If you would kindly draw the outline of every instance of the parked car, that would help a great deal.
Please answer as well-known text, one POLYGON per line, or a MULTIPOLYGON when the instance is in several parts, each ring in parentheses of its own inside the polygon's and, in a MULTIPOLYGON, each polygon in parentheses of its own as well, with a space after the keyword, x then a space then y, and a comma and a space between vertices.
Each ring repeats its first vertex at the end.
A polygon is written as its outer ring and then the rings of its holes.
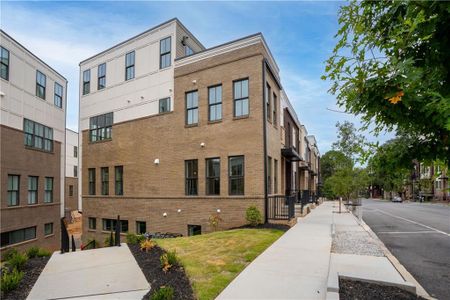
POLYGON ((392 202, 402 202, 402 198, 399 196, 395 196, 394 198, 393 196, 392 202))

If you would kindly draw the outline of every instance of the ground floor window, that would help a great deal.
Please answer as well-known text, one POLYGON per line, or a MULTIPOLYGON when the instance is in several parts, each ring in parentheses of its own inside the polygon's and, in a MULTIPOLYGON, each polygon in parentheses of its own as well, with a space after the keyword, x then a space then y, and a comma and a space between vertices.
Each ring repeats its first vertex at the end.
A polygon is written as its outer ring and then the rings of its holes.
POLYGON ((53 234, 53 223, 46 223, 44 226, 44 233, 45 235, 49 235, 53 234))
POLYGON ((36 237, 36 226, 32 227, 30 227, 22 229, 1 233, 1 247, 11 245, 29 240, 35 239, 36 237))
POLYGON ((96 218, 90 217, 89 216, 88 221, 89 229, 94 230, 96 230, 96 218))
MULTIPOLYGON (((116 224, 117 220, 115 219, 102 219, 103 231, 114 231, 116 227, 116 224)), ((128 232, 128 220, 120 220, 121 230, 121 232, 128 232)))
POLYGON ((136 233, 139 234, 145 234, 147 232, 146 229, 146 222, 144 221, 136 221, 136 233))
POLYGON ((201 233, 201 226, 199 225, 188 225, 188 236, 200 235, 201 233))

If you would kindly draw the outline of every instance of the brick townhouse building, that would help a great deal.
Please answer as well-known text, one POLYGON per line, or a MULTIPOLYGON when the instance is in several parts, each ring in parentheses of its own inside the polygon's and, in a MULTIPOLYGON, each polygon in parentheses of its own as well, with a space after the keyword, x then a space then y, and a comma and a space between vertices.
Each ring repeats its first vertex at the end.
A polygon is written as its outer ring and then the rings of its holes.
POLYGON ((298 187, 299 161, 305 160, 298 154, 300 125, 280 82, 279 69, 261 33, 259 33, 207 49, 189 32, 177 18, 161 24, 85 60, 80 63, 80 163, 79 190, 83 215, 83 240, 95 238, 101 242, 114 227, 116 217, 120 214, 122 231, 135 233, 154 232, 172 232, 190 235, 212 231, 208 221, 211 215, 220 214, 220 229, 245 225, 245 210, 252 205, 257 206, 264 215, 267 211, 267 197, 283 194, 298 187))
POLYGON ((61 75, 3 31, 0 31, 1 35, 0 87, 1 109, 0 125, 1 147, 0 188, 1 210, 1 253, 13 247, 22 250, 32 246, 38 246, 53 250, 60 249, 60 221, 64 213, 64 192, 66 101, 67 80, 61 75))
POLYGON ((65 217, 70 221, 71 211, 78 211, 78 203, 79 205, 78 193, 78 133, 70 129, 66 129, 66 157, 65 180, 65 217))

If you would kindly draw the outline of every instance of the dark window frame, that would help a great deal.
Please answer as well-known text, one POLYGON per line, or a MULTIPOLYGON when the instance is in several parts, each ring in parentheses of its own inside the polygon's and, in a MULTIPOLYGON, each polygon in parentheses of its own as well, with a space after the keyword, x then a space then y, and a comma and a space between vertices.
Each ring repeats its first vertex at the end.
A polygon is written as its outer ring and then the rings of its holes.
POLYGON ((36 96, 44 100, 46 99, 46 75, 38 70, 36 70, 36 96))
POLYGON ((202 229, 201 231, 202 227, 201 225, 197 225, 189 224, 187 225, 188 229, 188 236, 201 235, 202 229))
POLYGON ((88 194, 91 195, 96 195, 96 169, 94 168, 88 168, 88 194))
MULTIPOLYGON (((198 124, 199 118, 199 103, 198 90, 193 90, 191 91, 185 92, 185 105, 186 109, 185 116, 185 124, 191 126, 189 125, 194 125, 198 124), (188 95, 191 95, 189 94, 196 95, 196 98, 197 102, 196 106, 192 105, 193 106, 188 107, 188 95), (193 115, 195 112, 197 117, 197 122, 195 122, 189 123, 189 112, 192 111, 193 111, 193 115)), ((192 117, 192 120, 194 120, 194 114, 192 117)), ((194 98, 192 98, 192 103, 194 100, 194 98)))
POLYGON ((238 155, 234 156, 229 156, 228 159, 228 175, 229 195, 245 195, 245 156, 243 155, 238 155), (242 158, 242 175, 232 175, 231 172, 231 160, 235 158, 242 158), (240 180, 238 179, 242 179, 242 193, 240 192, 233 192, 232 189, 232 181, 235 180, 240 180))
POLYGON ((101 195, 109 195, 109 167, 101 167, 100 172, 101 170, 100 176, 101 174, 101 195))
POLYGON ((83 71, 83 80, 82 91, 82 95, 86 95, 90 93, 90 86, 91 74, 90 69, 88 69, 83 71))
POLYGON ((267 176, 268 194, 272 194, 272 161, 272 157, 268 156, 267 176))
POLYGON ((78 146, 72 146, 74 147, 73 150, 73 154, 74 158, 77 158, 78 156, 78 146))
POLYGON ((198 194, 198 159, 191 159, 189 160, 185 160, 185 195, 190 196, 197 196, 198 194), (192 172, 189 172, 188 173, 189 164, 194 164, 192 165, 193 169, 192 172), (193 176, 189 176, 191 175, 189 173, 193 173, 193 176))
POLYGON ((112 140, 112 129, 114 121, 114 115, 112 111, 108 113, 90 117, 89 122, 89 141, 93 143, 106 140, 112 140))
POLYGON ((103 64, 98 65, 97 72, 97 90, 101 90, 105 88, 106 86, 106 63, 101 63, 103 64))
POLYGON ((78 177, 78 166, 74 165, 74 177, 78 177))
POLYGON ((218 85, 209 86, 208 89, 208 121, 213 122, 221 121, 223 116, 223 106, 222 108, 223 99, 222 94, 223 96, 223 89, 222 84, 216 84, 218 85), (220 108, 220 118, 218 118, 212 119, 212 116, 211 111, 214 106, 215 110, 215 117, 217 114, 217 106, 221 107, 220 108), (214 89, 214 94, 215 96, 214 103, 211 103, 211 90, 214 89), (219 88, 220 86, 220 102, 218 102, 217 97, 217 88, 219 88))
POLYGON ((271 114, 272 114, 271 107, 271 94, 272 92, 271 87, 268 82, 267 84, 266 82, 266 113, 267 119, 270 123, 272 121, 271 114))
POLYGON ((30 226, 32 227, 23 228, 6 232, 2 232, 1 234, 1 238, 0 247, 3 247, 18 244, 27 241, 36 239, 37 237, 36 232, 37 234, 37 227, 35 226, 30 226), (18 232, 22 233, 23 238, 22 236, 19 241, 11 242, 11 238, 10 234, 17 232, 18 232), (32 237, 27 238, 26 234, 27 235, 26 231, 32 229, 32 237))
POLYGON ((19 206, 20 204, 20 175, 12 174, 8 174, 7 191, 7 205, 8 207, 19 206), (14 181, 11 188, 10 186, 9 181, 10 176, 12 178, 17 178, 17 189, 14 188, 14 181), (12 195, 16 195, 15 200, 16 201, 15 204, 11 204, 12 196, 12 195))
POLYGON ((236 80, 233 81, 233 86, 232 84, 233 92, 233 117, 236 118, 244 118, 249 116, 250 114, 250 94, 249 96, 250 88, 250 84, 249 77, 245 78, 243 78, 236 80), (235 88, 235 84, 243 82, 243 81, 247 81, 247 97, 242 97, 242 83, 241 86, 241 96, 240 98, 236 98, 235 88), (236 103, 242 101, 244 101, 247 100, 247 114, 243 114, 239 115, 236 114, 236 103))
POLYGON ((26 147, 38 149, 47 152, 53 152, 54 141, 53 138, 53 128, 48 127, 44 125, 25 118, 24 117, 23 127, 24 135, 25 135, 24 139, 24 143, 26 147), (27 124, 31 126, 32 132, 27 131, 29 127, 27 124), (38 132, 40 128, 42 132, 38 132), (38 142, 38 141, 40 141, 40 147, 38 142))
POLYGON ((166 98, 159 99, 159 103, 158 101, 159 107, 159 114, 166 113, 171 111, 171 99, 170 97, 166 97, 166 98), (162 105, 160 105, 164 102, 162 101, 166 101, 167 105, 167 109, 163 111, 162 109, 162 105))
MULTIPOLYGON (((108 231, 106 232, 114 231, 116 231, 115 230, 117 219, 114 219, 102 218, 102 231, 108 231)), ((123 233, 127 233, 129 230, 129 224, 128 220, 120 220, 121 229, 120 232, 123 233)))
POLYGON ((53 222, 48 222, 50 223, 45 223, 44 226, 44 236, 46 236, 53 235, 54 233, 54 229, 53 222), (47 226, 50 225, 49 228, 50 226, 50 232, 47 232, 47 226))
POLYGON ((63 86, 56 82, 54 84, 54 103, 56 107, 62 108, 63 96, 64 90, 63 86))
POLYGON ((172 65, 171 62, 171 49, 172 47, 171 36, 170 36, 160 40, 160 69, 164 69, 169 67, 172 65), (169 58, 169 63, 167 66, 165 63, 166 63, 166 59, 164 59, 168 56, 169 58), (169 42, 169 48, 167 51, 167 41, 166 43, 167 39, 169 42), (162 49, 163 44, 164 42, 164 49, 162 49), (164 62, 164 66, 163 63, 163 61, 164 62))
POLYGON ((9 81, 9 75, 10 57, 10 51, 2 46, 1 45, 0 54, 0 68, 5 70, 5 77, 1 71, 0 74, 1 78, 7 81, 9 81), (3 57, 3 53, 7 53, 7 57, 3 57))
POLYGON ((147 231, 146 221, 136 221, 136 234, 145 234, 147 231), (140 227, 143 223, 144 225, 144 232, 142 232, 140 227))
POLYGON ((74 192, 73 185, 69 185, 69 196, 72 197, 73 197, 74 192))
POLYGON ((273 98, 272 96, 273 102, 273 114, 272 121, 274 126, 277 126, 278 118, 277 119, 278 109, 277 104, 278 98, 274 91, 273 93, 273 98))
POLYGON ((38 204, 38 200, 39 182, 39 176, 28 176, 28 191, 27 204, 30 205, 34 205, 38 204), (29 186, 32 185, 31 179, 34 179, 36 184, 35 188, 29 186), (34 200, 34 202, 30 202, 30 195, 35 195, 34 200), (30 194, 31 193, 33 194, 30 194))
POLYGON ((278 192, 278 160, 276 159, 274 159, 274 176, 273 174, 274 182, 274 194, 277 194, 278 192))
POLYGON ((205 161, 205 185, 206 183, 205 190, 205 194, 209 196, 215 196, 220 195, 220 184, 221 166, 220 157, 213 157, 211 158, 206 158, 205 161), (213 164, 214 160, 218 160, 219 164, 219 166, 218 175, 215 176, 208 173, 210 169, 208 164, 211 162, 213 164), (212 192, 210 189, 210 181, 216 182, 217 179, 218 181, 218 189, 216 192, 216 188, 214 184, 214 189, 212 192))
POLYGON ((125 81, 127 81, 135 78, 135 50, 134 50, 125 54, 125 81), (130 58, 130 62, 128 62, 128 57, 132 57, 132 63, 130 58), (130 75, 129 72, 128 72, 130 69, 130 75))
POLYGON ((91 230, 96 230, 97 226, 96 225, 96 221, 97 219, 93 217, 88 217, 88 229, 91 230))
POLYGON ((44 180, 44 203, 53 203, 54 197, 53 193, 54 189, 54 178, 52 177, 45 177, 44 180), (50 180, 51 184, 51 189, 48 188, 48 180, 50 180), (47 199, 47 195, 49 195, 49 199, 47 199))
POLYGON ((124 170, 123 166, 116 166, 114 167, 115 179, 115 195, 122 196, 124 195, 124 189, 123 182, 124 170), (118 178, 118 174, 120 174, 120 178, 118 178))

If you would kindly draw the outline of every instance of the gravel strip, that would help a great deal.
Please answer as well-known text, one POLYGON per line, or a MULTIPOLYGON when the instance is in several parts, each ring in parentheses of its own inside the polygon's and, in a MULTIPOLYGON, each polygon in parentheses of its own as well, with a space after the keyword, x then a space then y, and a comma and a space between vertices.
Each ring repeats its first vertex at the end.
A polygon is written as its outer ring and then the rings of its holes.
POLYGON ((383 257, 384 253, 378 245, 368 233, 364 231, 337 231, 333 238, 331 252, 339 254, 348 254, 365 255, 383 257))

